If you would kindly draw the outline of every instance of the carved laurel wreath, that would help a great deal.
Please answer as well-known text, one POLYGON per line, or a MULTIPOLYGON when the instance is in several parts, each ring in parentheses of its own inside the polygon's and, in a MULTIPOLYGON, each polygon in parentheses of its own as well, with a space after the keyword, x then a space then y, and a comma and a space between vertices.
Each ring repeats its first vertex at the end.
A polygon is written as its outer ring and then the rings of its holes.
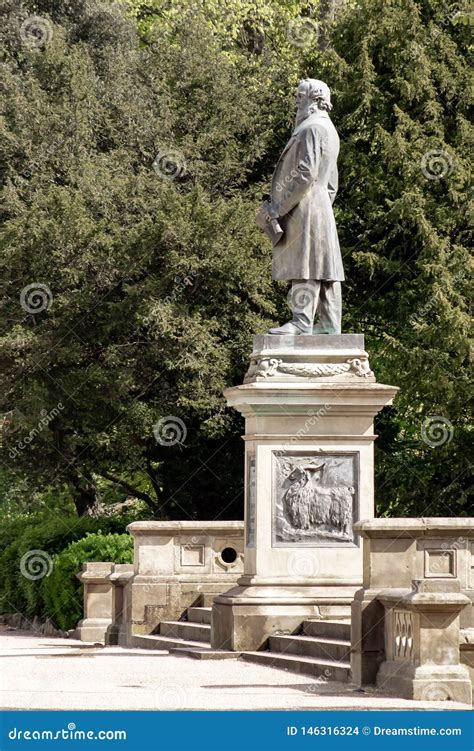
POLYGON ((360 377, 368 377, 374 374, 370 369, 367 361, 362 362, 359 358, 355 358, 342 363, 322 363, 302 364, 287 363, 280 359, 274 358, 267 358, 260 361, 256 367, 256 371, 254 375, 260 377, 271 377, 277 375, 278 372, 301 377, 311 377, 332 376, 342 374, 347 372, 351 372, 360 377))

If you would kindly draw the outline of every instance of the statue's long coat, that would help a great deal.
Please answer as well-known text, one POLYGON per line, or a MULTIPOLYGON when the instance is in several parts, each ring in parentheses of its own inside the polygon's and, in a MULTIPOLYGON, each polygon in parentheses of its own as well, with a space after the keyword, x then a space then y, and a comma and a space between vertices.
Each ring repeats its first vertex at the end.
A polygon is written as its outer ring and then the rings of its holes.
POLYGON ((273 278, 279 280, 311 280, 344 281, 344 274, 338 236, 332 206, 337 190, 337 159, 339 151, 339 136, 326 111, 320 110, 308 117, 296 127, 279 160, 272 179, 271 199, 279 214, 279 222, 284 232, 279 242, 273 248, 273 278))

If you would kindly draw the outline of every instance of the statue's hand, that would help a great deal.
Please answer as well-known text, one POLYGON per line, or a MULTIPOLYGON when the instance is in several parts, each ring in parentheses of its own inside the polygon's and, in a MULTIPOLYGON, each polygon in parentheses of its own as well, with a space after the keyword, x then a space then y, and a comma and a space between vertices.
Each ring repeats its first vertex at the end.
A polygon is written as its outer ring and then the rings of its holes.
POLYGON ((269 221, 280 218, 279 217, 279 211, 277 206, 272 202, 267 202, 265 206, 265 208, 267 215, 269 221))

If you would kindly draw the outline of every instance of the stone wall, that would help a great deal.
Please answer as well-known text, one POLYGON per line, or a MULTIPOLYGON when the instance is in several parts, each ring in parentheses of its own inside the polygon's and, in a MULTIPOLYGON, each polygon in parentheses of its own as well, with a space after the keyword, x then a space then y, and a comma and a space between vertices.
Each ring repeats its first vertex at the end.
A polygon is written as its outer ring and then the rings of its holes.
POLYGON ((225 521, 221 522, 184 522, 134 522, 127 528, 134 539, 134 564, 114 564, 110 562, 87 562, 78 577, 84 586, 84 617, 77 625, 76 636, 82 640, 112 644, 129 645, 134 634, 152 634, 163 620, 179 620, 192 605, 211 605, 215 595, 220 594, 234 584, 243 571, 244 522, 225 521))
POLYGON ((133 522, 127 529, 134 538, 134 577, 126 591, 128 641, 134 634, 151 634, 162 620, 179 620, 188 608, 194 605, 211 605, 214 597, 232 586, 243 572, 244 534, 244 522, 224 521, 200 522, 182 521, 178 522, 133 522))

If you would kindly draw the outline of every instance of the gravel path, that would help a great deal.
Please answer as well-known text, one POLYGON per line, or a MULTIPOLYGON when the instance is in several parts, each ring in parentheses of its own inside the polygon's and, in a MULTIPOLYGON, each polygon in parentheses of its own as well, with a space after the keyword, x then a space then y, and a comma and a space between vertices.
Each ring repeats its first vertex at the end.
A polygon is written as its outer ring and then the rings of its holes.
POLYGON ((239 660, 222 660, 202 661, 161 652, 116 647, 98 648, 79 641, 39 636, 29 632, 14 631, 0 625, 0 709, 119 710, 235 710, 282 709, 302 710, 367 709, 466 709, 466 705, 438 702, 423 703, 397 699, 373 693, 357 692, 347 684, 325 681, 239 660))

